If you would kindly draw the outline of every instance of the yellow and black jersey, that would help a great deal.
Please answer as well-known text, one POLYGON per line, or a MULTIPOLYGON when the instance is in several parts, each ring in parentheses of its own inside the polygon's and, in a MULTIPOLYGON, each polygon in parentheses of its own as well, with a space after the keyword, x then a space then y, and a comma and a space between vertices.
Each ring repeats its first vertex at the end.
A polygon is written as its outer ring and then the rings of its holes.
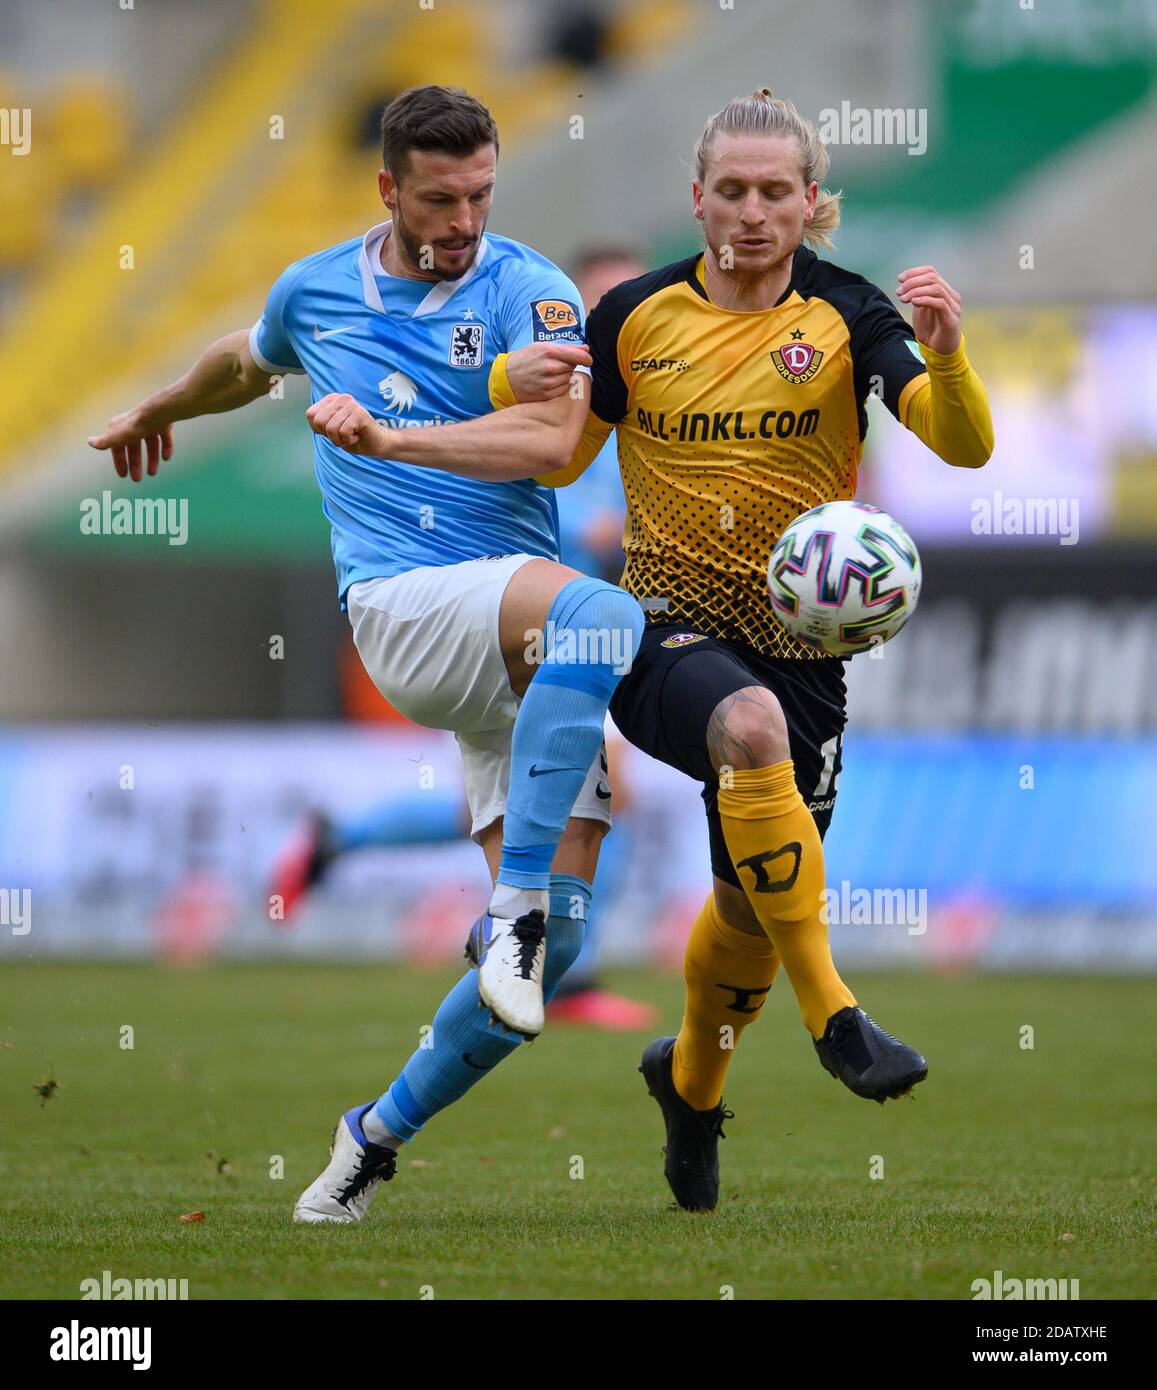
POLYGON ((594 439, 587 438, 579 468, 541 481, 565 484, 589 461, 595 445, 615 426, 627 509, 623 585, 655 620, 688 622, 708 634, 748 643, 766 655, 811 658, 817 654, 788 636, 771 615, 765 573, 770 553, 787 524, 819 503, 853 498, 867 424, 866 398, 876 393, 902 423, 912 397, 929 378, 911 329, 879 287, 800 248, 793 259, 790 283, 777 305, 763 311, 733 311, 713 304, 706 293, 701 254, 652 272, 610 290, 589 316, 594 439))

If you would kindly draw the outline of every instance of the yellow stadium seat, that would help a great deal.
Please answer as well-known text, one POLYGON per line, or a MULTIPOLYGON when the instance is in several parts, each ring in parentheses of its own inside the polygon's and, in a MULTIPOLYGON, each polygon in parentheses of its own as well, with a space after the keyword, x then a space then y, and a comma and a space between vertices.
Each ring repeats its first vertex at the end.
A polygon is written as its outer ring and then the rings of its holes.
POLYGON ((635 60, 649 52, 654 52, 684 35, 694 21, 693 7, 684 0, 644 0, 644 2, 627 8, 615 18, 608 36, 608 51, 617 60, 635 60))
POLYGON ((124 165, 130 146, 130 125, 124 94, 110 83, 94 76, 68 79, 48 107, 47 115, 54 150, 62 176, 68 181, 82 187, 99 187, 115 177, 124 165))
POLYGON ((61 183, 48 151, 37 148, 38 157, 9 155, 6 150, 0 168, 0 267, 7 270, 32 264, 53 252, 55 240, 54 233, 61 196, 61 183))

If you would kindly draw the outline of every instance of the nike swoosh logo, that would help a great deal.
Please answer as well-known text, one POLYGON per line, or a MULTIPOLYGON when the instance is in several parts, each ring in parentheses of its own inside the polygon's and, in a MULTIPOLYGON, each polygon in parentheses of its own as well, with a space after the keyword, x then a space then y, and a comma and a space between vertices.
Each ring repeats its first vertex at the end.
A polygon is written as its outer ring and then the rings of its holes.
POLYGON ((314 341, 321 341, 327 338, 350 331, 354 331, 354 326, 345 326, 323 331, 315 323, 313 331, 313 337, 314 341))
POLYGON ((538 769, 534 764, 529 770, 529 776, 532 777, 567 771, 583 771, 584 769, 577 767, 564 767, 545 769, 538 769))
POLYGON ((611 791, 609 790, 604 791, 601 784, 596 784, 596 796, 600 799, 611 799, 612 795, 611 791))
POLYGON ((475 1069, 482 1071, 493 1069, 496 1064, 484 1065, 479 1064, 473 1061, 469 1053, 462 1053, 462 1059, 466 1064, 475 1069))

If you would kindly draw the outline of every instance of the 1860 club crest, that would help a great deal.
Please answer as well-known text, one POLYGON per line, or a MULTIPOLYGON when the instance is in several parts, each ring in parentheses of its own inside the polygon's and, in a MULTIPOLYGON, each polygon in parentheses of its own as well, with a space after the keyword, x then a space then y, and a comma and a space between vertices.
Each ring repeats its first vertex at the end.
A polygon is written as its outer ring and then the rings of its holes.
POLYGON ((478 323, 463 322, 454 325, 452 331, 449 358, 450 365, 462 368, 477 368, 483 364, 484 325, 478 323))

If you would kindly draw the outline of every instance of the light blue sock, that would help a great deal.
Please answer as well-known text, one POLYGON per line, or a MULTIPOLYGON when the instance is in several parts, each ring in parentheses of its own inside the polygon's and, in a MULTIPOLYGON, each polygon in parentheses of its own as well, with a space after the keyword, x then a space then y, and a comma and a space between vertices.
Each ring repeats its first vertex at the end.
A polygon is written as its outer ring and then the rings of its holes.
POLYGON ((583 577, 564 585, 551 605, 545 634, 546 654, 522 701, 513 732, 511 766, 499 882, 521 889, 542 889, 548 886, 554 852, 588 771, 601 747, 606 710, 615 689, 635 657, 644 626, 643 612, 634 598, 605 581, 583 577))
MULTIPOLYGON (((409 1141, 433 1115, 459 1099, 488 1072, 518 1047, 522 1039, 491 1024, 489 1010, 479 1007, 476 970, 469 970, 448 993, 435 1015, 431 1031, 403 1068, 402 1072, 362 1122, 368 1136, 381 1142, 375 1120, 395 1139, 409 1141)), ((580 952, 591 896, 591 885, 575 875, 555 874, 550 876, 551 914, 547 922, 547 948, 543 979, 544 998, 549 999, 580 952)))
POLYGON ((456 791, 447 793, 431 790, 394 798, 377 804, 360 816, 344 817, 334 823, 335 848, 341 852, 373 847, 394 847, 425 843, 435 843, 462 838, 466 821, 461 795, 456 791))
POLYGON ((550 876, 550 916, 547 922, 547 956, 543 973, 543 994, 545 1002, 549 1002, 567 972, 581 955, 586 937, 591 930, 591 911, 592 885, 577 875, 554 872, 550 876))

